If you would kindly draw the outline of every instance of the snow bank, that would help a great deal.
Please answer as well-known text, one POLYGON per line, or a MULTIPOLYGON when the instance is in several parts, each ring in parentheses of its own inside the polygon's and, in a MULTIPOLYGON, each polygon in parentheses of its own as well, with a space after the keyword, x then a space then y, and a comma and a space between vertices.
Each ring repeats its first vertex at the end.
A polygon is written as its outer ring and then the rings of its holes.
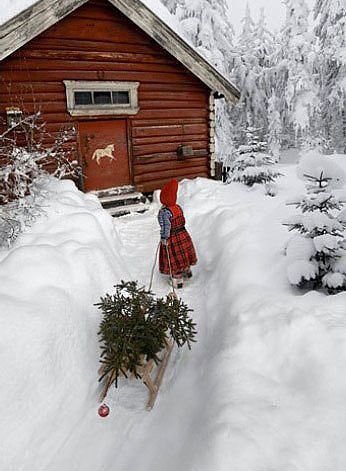
MULTIPOLYGON (((198 237, 198 246, 203 270, 208 272, 206 288, 207 296, 206 311, 209 337, 206 360, 200 367, 208 372, 205 387, 209 393, 201 393, 205 401, 205 408, 200 418, 200 429, 194 431, 194 465, 184 469, 228 471, 258 471, 263 470, 302 471, 343 471, 346 466, 344 439, 346 432, 346 381, 344 373, 346 361, 346 327, 345 316, 346 292, 330 297, 314 291, 303 295, 289 287, 284 278, 286 261, 282 249, 282 241, 289 237, 279 220, 291 214, 292 208, 285 206, 284 201, 295 189, 295 179, 284 177, 279 184, 279 197, 268 200, 256 190, 250 192, 233 185, 222 188, 215 183, 198 181, 185 187, 182 202, 187 209, 188 219, 198 237)), ((330 284, 336 280, 325 280, 330 284)))
MULTIPOLYGON (((143 410, 146 389, 137 381, 111 392, 108 399, 113 412, 105 422, 96 416, 97 329, 99 313, 92 304, 120 278, 148 281, 159 234, 156 215, 152 212, 115 221, 115 228, 94 197, 78 193, 70 182, 52 183, 53 194, 46 215, 29 233, 22 235, 11 252, 1 252, 0 275, 2 337, 0 343, 0 353, 5 388, 0 393, 2 412, 0 470, 13 471, 80 471, 162 471, 258 471, 269 470, 292 471, 344 471, 346 464, 344 441, 346 430, 346 348, 345 293, 329 296, 316 292, 303 293, 290 286, 286 276, 287 257, 283 248, 290 235, 281 222, 297 211, 285 202, 303 189, 303 182, 296 177, 296 166, 282 166, 277 198, 264 196, 262 186, 247 187, 236 183, 227 185, 203 179, 184 182, 180 187, 179 202, 183 205, 188 227, 196 244, 199 258, 194 275, 181 294, 191 308, 198 325, 198 341, 191 351, 173 353, 156 406, 150 414, 143 410)), ((167 283, 156 274, 153 288, 167 294, 167 283)), ((290 249, 293 260, 307 249, 297 242, 290 249)), ((325 284, 335 284, 339 280, 330 278, 325 284)))
POLYGON ((49 186, 51 196, 46 209, 46 217, 41 218, 30 231, 22 235, 11 250, 0 252, 0 357, 2 386, 0 392, 0 470, 17 471, 24 469, 43 469, 52 454, 63 443, 84 414, 89 399, 96 397, 98 360, 97 332, 99 321, 99 311, 92 305, 126 273, 119 251, 121 247, 110 216, 102 209, 96 198, 79 192, 71 181, 58 181, 51 179, 49 186))

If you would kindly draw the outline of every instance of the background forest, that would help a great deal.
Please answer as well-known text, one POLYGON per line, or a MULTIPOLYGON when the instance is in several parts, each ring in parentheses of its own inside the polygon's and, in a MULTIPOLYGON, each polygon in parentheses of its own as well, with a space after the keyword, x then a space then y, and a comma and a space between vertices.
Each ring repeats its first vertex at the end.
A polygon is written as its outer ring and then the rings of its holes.
POLYGON ((241 99, 235 108, 217 99, 218 111, 218 158, 225 161, 232 160, 236 148, 254 138, 267 143, 272 154, 278 158, 280 150, 292 147, 307 149, 320 148, 324 153, 345 152, 346 140, 346 8, 344 0, 317 0, 311 12, 305 0, 284 0, 286 11, 286 19, 280 31, 273 33, 266 27, 266 19, 263 10, 257 22, 253 21, 249 6, 247 6, 239 35, 235 35, 232 23, 232 12, 229 0, 161 0, 179 22, 187 39, 220 70, 241 89, 241 99))

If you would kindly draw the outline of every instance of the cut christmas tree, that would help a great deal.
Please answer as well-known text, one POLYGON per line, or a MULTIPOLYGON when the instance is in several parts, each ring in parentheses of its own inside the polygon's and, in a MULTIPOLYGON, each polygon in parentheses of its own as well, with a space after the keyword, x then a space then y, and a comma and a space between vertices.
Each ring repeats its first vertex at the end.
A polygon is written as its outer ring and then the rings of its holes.
POLYGON ((156 396, 163 374, 162 370, 166 365, 174 343, 180 348, 187 344, 189 350, 196 337, 196 326, 189 314, 191 311, 183 301, 169 296, 165 298, 155 298, 152 292, 138 286, 137 282, 122 282, 115 286, 115 295, 106 294, 97 305, 104 315, 100 325, 99 337, 101 345, 101 374, 100 381, 105 380, 105 387, 101 395, 101 400, 103 400, 112 384, 118 387, 118 380, 121 375, 126 377, 133 376, 138 379, 142 379, 149 389, 150 393, 148 405, 153 402, 153 395, 156 396), (155 380, 151 379, 150 374, 155 365, 159 366, 155 380))

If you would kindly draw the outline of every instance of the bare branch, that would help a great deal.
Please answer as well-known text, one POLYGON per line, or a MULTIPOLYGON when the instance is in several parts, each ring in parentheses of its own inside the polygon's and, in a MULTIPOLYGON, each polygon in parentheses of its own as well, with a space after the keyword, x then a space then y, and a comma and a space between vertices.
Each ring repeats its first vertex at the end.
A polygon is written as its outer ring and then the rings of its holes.
POLYGON ((73 154, 75 150, 73 145, 75 141, 75 128, 62 129, 54 136, 46 130, 45 123, 41 121, 41 113, 37 112, 28 116, 24 116, 13 126, 0 134, 0 246, 10 245, 25 226, 30 225, 43 212, 42 203, 43 187, 38 183, 50 173, 58 179, 68 176, 77 177, 80 173, 80 168, 76 159, 73 154))

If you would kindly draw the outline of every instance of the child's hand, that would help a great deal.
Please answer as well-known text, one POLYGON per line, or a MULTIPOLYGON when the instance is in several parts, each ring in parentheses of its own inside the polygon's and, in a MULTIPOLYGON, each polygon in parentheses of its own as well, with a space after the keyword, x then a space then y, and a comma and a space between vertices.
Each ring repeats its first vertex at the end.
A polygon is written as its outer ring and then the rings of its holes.
POLYGON ((167 246, 168 244, 166 239, 161 239, 161 241, 162 245, 167 246))

